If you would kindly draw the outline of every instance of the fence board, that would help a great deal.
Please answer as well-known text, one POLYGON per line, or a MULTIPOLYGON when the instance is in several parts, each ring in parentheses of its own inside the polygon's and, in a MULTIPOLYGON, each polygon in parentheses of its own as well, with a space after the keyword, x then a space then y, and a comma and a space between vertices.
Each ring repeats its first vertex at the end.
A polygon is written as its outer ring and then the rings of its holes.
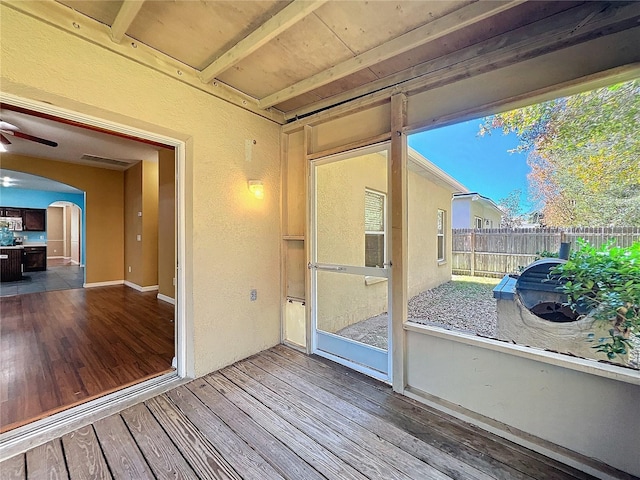
POLYGON ((561 242, 570 242, 572 251, 577 248, 577 238, 589 241, 592 245, 599 246, 611 240, 621 247, 627 247, 640 239, 640 227, 601 227, 555 228, 488 229, 454 229, 452 241, 453 250, 452 261, 452 270, 453 274, 501 277, 506 274, 518 272, 520 268, 533 262, 540 251, 558 252, 561 242))

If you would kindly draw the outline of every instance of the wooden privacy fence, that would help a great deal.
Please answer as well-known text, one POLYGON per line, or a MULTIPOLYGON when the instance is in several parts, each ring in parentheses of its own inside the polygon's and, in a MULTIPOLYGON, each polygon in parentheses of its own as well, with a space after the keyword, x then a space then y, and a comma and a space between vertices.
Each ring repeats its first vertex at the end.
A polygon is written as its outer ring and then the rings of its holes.
POLYGON ((576 248, 576 240, 581 237, 594 245, 599 246, 611 239, 615 239, 618 246, 625 247, 629 246, 635 241, 640 241, 640 227, 587 227, 583 228, 531 228, 509 229, 453 229, 452 274, 464 275, 498 277, 511 273, 518 272, 520 267, 527 266, 536 259, 538 252, 548 251, 557 253, 561 242, 570 242, 572 251, 576 248))

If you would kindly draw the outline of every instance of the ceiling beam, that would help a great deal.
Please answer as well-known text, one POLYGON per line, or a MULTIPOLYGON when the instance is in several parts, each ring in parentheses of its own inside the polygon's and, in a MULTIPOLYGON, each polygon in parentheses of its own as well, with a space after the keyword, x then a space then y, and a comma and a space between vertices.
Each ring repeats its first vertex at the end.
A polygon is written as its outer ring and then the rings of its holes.
POLYGON ((640 18, 640 4, 614 4, 605 10, 600 3, 587 3, 528 25, 523 26, 499 37, 492 38, 447 55, 423 63, 359 87, 318 101, 285 114, 285 119, 289 121, 331 108, 336 105, 343 105, 346 109, 351 101, 355 99, 377 98, 393 91, 411 92, 418 89, 425 90, 439 87, 467 77, 479 74, 586 41, 599 36, 617 32, 637 24, 640 18))
POLYGON ((525 0, 513 0, 502 2, 476 2, 430 22, 354 57, 272 94, 260 99, 259 105, 265 109, 302 94, 313 90, 417 47, 447 35, 521 4, 525 0))
POLYGON ((144 0, 124 0, 112 25, 110 35, 113 42, 120 43, 143 5, 144 0))
POLYGON ((285 124, 284 115, 276 109, 263 109, 259 107, 257 99, 247 95, 219 81, 215 85, 202 83, 199 78, 197 70, 140 42, 130 42, 116 43, 110 40, 111 29, 106 25, 82 14, 54 0, 31 2, 7 0, 2 0, 2 5, 43 22, 74 36, 81 38, 91 43, 128 59, 201 91, 275 122, 279 124, 285 124))
POLYGON ((280 34, 324 4, 328 0, 293 0, 290 4, 262 24, 230 49, 223 53, 199 73, 200 79, 205 83, 209 83, 217 76, 242 60, 280 34))

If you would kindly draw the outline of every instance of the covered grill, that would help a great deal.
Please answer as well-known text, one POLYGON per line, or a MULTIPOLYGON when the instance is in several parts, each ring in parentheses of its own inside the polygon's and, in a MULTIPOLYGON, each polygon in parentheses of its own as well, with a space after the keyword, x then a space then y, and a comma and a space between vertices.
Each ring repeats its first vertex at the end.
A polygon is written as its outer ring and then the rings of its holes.
POLYGON ((556 275, 552 275, 551 271, 557 266, 566 262, 566 260, 555 258, 544 258, 534 262, 523 270, 516 282, 516 290, 523 305, 534 314, 546 320, 557 322, 568 322, 575 321, 579 315, 564 304, 568 301, 568 296, 562 293, 562 286, 565 282, 556 275))

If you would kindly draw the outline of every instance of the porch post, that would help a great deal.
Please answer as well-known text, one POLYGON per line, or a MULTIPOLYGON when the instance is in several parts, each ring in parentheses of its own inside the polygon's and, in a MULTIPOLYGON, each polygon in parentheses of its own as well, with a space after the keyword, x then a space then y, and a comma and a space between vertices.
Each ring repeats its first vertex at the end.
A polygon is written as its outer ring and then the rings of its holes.
POLYGON ((404 93, 391 95, 391 173, 388 186, 391 202, 391 266, 392 348, 390 354, 392 358, 392 382, 394 391, 403 393, 406 383, 406 361, 405 342, 406 338, 403 325, 407 317, 407 301, 408 236, 407 231, 408 227, 407 163, 407 148, 406 135, 403 129, 406 125, 407 119, 407 98, 404 93))

